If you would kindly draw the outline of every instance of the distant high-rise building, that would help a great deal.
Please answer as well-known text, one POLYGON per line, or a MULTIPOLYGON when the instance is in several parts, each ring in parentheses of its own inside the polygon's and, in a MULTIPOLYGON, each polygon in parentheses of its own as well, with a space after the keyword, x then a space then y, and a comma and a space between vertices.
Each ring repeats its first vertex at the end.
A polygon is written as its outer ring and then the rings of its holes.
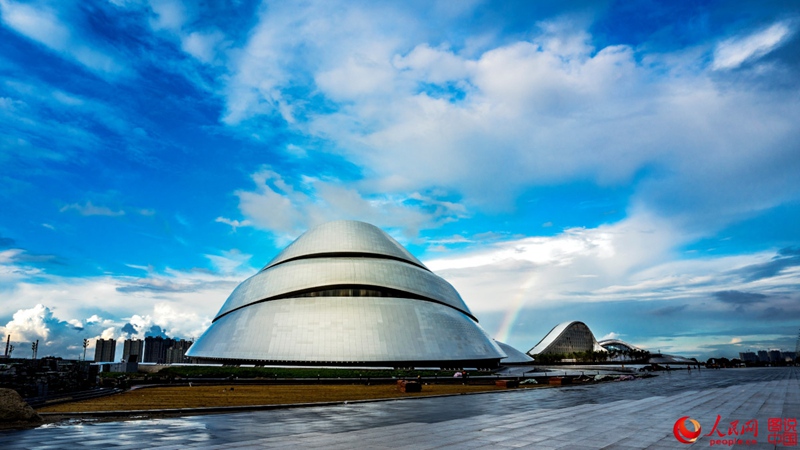
POLYGON ((94 361, 97 362, 113 362, 115 358, 116 345, 116 341, 113 339, 96 339, 96 345, 94 361))
POLYGON ((758 358, 759 362, 769 362, 769 355, 767 351, 765 350, 759 350, 758 353, 758 358))
POLYGON ((800 354, 800 332, 799 330, 796 343, 795 354, 796 355, 800 354))
POLYGON ((775 362, 779 362, 783 360, 781 355, 781 351, 778 349, 770 349, 769 352, 769 361, 774 363, 775 362))
POLYGON ((141 362, 145 362, 161 364, 166 364, 167 350, 175 344, 174 340, 170 338, 163 338, 159 336, 157 337, 147 336, 145 340, 144 356, 141 362))
POLYGON ((142 362, 142 358, 144 351, 144 341, 140 339, 128 339, 124 341, 123 354, 123 360, 127 362, 142 362))
POLYGON ((782 357, 783 361, 788 362, 793 362, 796 358, 796 352, 786 351, 788 352, 782 352, 782 357))
POLYGON ((173 346, 167 349, 166 358, 166 364, 181 363, 185 363, 190 361, 185 355, 187 351, 193 343, 192 341, 188 341, 181 339, 174 343, 173 346))
POLYGON ((757 355, 753 352, 741 352, 739 353, 740 357, 740 360, 744 362, 756 362, 759 360, 758 359, 757 355))

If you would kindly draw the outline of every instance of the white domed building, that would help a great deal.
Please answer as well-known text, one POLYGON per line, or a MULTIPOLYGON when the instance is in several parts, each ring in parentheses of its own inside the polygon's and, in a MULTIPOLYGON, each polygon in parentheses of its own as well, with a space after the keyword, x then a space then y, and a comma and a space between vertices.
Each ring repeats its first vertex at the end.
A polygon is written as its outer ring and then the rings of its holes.
POLYGON ((233 291, 206 331, 192 346, 186 355, 199 362, 236 364, 341 365, 407 367, 496 367, 507 354, 487 335, 453 286, 433 273, 389 235, 373 225, 354 221, 338 221, 324 224, 309 230, 287 247, 259 272, 243 282, 233 291))

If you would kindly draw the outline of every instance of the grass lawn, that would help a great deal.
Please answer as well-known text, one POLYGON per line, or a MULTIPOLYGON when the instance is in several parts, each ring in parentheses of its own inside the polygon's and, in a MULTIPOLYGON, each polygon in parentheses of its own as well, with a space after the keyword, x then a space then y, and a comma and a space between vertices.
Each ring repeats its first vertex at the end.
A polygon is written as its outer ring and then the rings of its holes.
POLYGON ((158 387, 137 389, 106 397, 38 408, 37 412, 78 412, 128 410, 142 410, 231 406, 270 405, 396 398, 468 393, 507 390, 493 385, 428 384, 423 386, 421 393, 400 393, 394 385, 256 385, 240 385, 234 386, 221 384, 213 386, 180 386, 158 387))

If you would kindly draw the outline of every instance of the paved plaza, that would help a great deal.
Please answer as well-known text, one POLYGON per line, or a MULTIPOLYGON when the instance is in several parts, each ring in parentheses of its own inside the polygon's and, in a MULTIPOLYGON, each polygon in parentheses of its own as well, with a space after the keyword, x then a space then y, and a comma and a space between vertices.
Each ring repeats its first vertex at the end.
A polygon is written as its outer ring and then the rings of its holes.
POLYGON ((436 398, 402 400, 177 418, 49 425, 33 429, 0 432, 0 449, 71 449, 94 448, 132 449, 235 448, 315 448, 336 449, 369 448, 430 449, 513 448, 554 449, 682 449, 718 447, 744 449, 800 448, 795 445, 775 445, 768 442, 798 436, 791 420, 800 417, 800 370, 793 368, 741 369, 674 371, 647 379, 590 385, 436 398), (673 427, 678 418, 687 416, 701 424, 701 437, 693 444, 681 444, 674 436, 673 427), (743 444, 730 446, 731 438, 742 439, 743 444))

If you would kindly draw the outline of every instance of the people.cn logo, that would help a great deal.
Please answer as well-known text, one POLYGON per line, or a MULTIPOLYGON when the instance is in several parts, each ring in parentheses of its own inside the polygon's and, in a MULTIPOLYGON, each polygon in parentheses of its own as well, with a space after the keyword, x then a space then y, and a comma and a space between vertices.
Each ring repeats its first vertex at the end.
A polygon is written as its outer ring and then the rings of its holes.
POLYGON ((686 444, 693 444, 701 434, 701 425, 695 420, 688 417, 690 416, 685 416, 678 419, 674 424, 673 431, 675 438, 680 442, 686 444), (686 426, 687 421, 693 425, 694 429, 692 432, 686 426))

